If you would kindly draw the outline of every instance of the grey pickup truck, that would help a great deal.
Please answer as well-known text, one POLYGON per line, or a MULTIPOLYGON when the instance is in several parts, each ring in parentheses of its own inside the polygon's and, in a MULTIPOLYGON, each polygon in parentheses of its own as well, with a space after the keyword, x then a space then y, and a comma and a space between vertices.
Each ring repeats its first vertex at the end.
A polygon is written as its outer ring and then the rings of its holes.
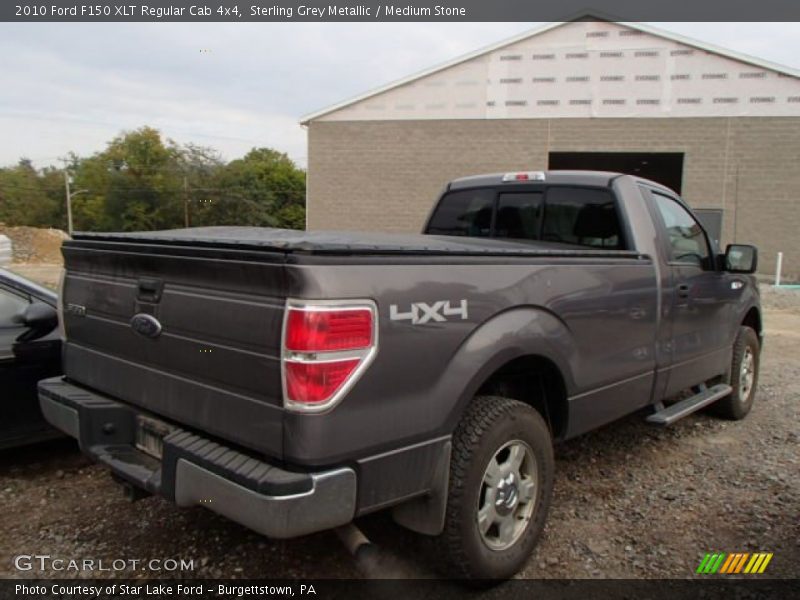
POLYGON ((686 204, 668 188, 633 176, 602 172, 552 171, 485 175, 455 180, 447 185, 420 235, 292 231, 243 227, 217 227, 134 233, 83 233, 64 243, 65 269, 60 304, 65 330, 63 376, 39 382, 40 405, 49 422, 78 439, 83 452, 107 466, 129 490, 160 495, 182 506, 203 506, 270 537, 283 538, 344 526, 360 516, 387 508, 402 526, 437 539, 452 575, 469 578, 507 578, 522 568, 545 524, 554 480, 553 442, 574 437, 636 411, 655 425, 667 425, 705 406, 728 419, 742 419, 753 406, 763 329, 755 278, 756 248, 735 244, 720 253, 686 204))

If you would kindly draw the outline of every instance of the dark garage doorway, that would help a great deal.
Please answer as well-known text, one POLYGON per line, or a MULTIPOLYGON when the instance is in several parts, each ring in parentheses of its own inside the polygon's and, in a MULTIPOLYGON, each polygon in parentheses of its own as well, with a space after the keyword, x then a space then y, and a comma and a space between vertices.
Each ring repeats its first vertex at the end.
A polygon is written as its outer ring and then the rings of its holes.
POLYGON ((594 170, 619 172, 643 177, 665 185, 680 194, 682 181, 683 153, 646 153, 624 152, 550 152, 549 157, 549 170, 594 170))

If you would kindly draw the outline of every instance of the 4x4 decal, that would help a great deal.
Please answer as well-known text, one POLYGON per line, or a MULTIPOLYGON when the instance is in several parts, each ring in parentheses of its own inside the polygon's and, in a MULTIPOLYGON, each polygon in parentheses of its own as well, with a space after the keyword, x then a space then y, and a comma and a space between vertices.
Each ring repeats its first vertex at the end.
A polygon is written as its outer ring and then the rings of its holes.
POLYGON ((460 316, 462 320, 468 319, 468 304, 466 299, 461 299, 456 306, 453 306, 450 301, 445 300, 437 301, 431 304, 420 302, 415 302, 411 304, 410 311, 406 312, 400 312, 398 305, 394 304, 390 305, 390 320, 397 321, 410 320, 413 325, 424 324, 430 322, 444 322, 449 319, 446 317, 460 316))

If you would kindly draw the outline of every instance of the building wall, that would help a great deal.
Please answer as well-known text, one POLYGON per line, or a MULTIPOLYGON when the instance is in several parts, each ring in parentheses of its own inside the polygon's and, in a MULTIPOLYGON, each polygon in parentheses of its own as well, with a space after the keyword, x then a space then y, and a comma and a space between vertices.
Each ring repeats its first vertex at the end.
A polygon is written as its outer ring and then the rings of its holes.
POLYGON ((800 228, 800 117, 711 117, 707 118, 435 120, 373 121, 312 121, 309 125, 308 229, 338 229, 418 232, 443 185, 452 178, 481 173, 546 169, 549 151, 684 152, 683 196, 695 207, 724 209, 723 243, 737 241, 760 246, 760 272, 773 273, 777 251, 784 251, 784 274, 800 277, 800 243, 795 235, 800 228))
POLYGON ((556 26, 542 32, 532 32, 521 39, 411 80, 394 84, 384 91, 375 93, 317 116, 315 120, 370 121, 377 120, 571 118, 642 118, 764 116, 800 116, 800 78, 783 71, 773 69, 611 22, 574 21, 556 26))

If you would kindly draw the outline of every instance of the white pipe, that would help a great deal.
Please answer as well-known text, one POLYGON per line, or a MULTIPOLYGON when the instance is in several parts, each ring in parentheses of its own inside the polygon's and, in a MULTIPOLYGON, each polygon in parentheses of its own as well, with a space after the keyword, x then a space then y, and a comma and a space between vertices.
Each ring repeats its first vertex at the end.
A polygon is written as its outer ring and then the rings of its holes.
POLYGON ((777 255, 777 259, 775 279, 775 286, 780 286, 781 282, 781 275, 782 267, 783 253, 778 251, 777 255))

